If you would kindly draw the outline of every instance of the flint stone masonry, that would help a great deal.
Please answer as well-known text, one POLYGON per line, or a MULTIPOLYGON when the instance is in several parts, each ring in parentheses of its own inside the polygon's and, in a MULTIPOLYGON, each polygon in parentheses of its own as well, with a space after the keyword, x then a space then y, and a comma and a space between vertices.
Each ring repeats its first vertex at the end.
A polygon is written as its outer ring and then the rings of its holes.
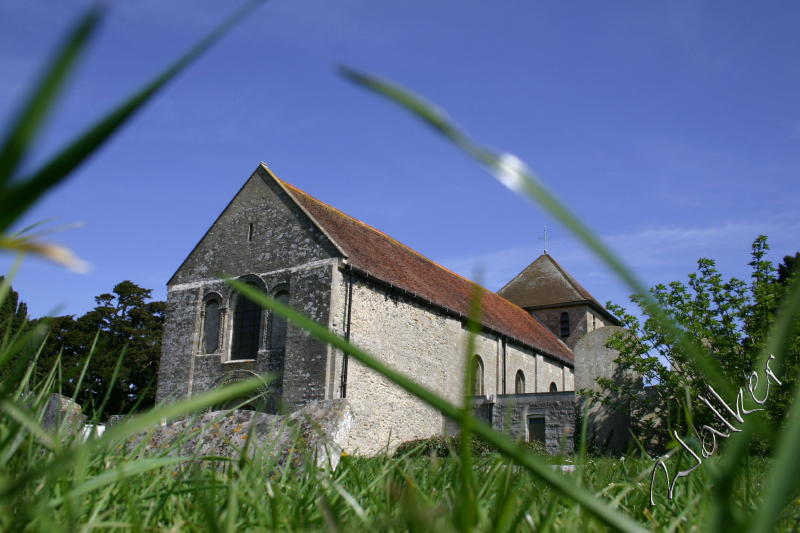
MULTIPOLYGON (((575 382, 577 390, 600 391, 600 387, 596 381, 599 377, 612 379, 619 383, 622 380, 641 381, 635 374, 622 374, 614 361, 619 356, 619 352, 606 346, 609 339, 614 334, 625 331, 623 327, 609 326, 589 333, 577 342, 574 351, 576 362, 575 382)), ((619 454, 627 449, 629 420, 627 414, 596 403, 586 406, 587 398, 582 397, 579 401, 581 412, 585 411, 588 418, 588 440, 590 444, 608 453, 619 454)))
POLYGON ((199 456, 221 456, 237 459, 245 452, 249 458, 256 457, 260 460, 274 460, 279 465, 285 464, 290 457, 299 462, 307 455, 313 458, 318 467, 336 469, 354 419, 348 401, 340 400, 312 401, 301 409, 287 416, 272 415, 249 410, 215 411, 179 420, 133 438, 128 445, 131 451, 135 450, 144 456, 159 455, 194 457, 199 456), (139 446, 144 438, 146 444, 139 446))
POLYGON ((331 278, 336 259, 331 259, 337 250, 280 187, 266 177, 266 171, 260 166, 223 212, 168 283, 167 309, 163 342, 163 356, 159 372, 157 402, 169 401, 199 393, 229 381, 242 372, 257 373, 269 372, 277 376, 272 387, 274 405, 293 410, 308 402, 326 398, 326 365, 329 348, 310 338, 308 333, 288 326, 285 350, 271 350, 268 344, 268 332, 272 318, 267 311, 263 312, 258 354, 255 360, 232 361, 225 355, 230 352, 232 312, 235 294, 221 278, 223 274, 253 283, 269 294, 288 290, 289 305, 304 312, 319 322, 327 323, 329 319, 331 278), (215 294, 222 302, 222 339, 217 354, 201 354, 202 316, 205 301, 215 294), (299 353, 304 357, 285 359, 285 353, 299 353))
POLYGON ((495 429, 506 433, 516 440, 531 441, 532 437, 529 433, 529 417, 545 417, 545 440, 543 444, 548 454, 568 454, 573 452, 573 441, 576 417, 574 392, 539 393, 500 395, 493 398, 479 397, 473 399, 473 404, 477 416, 495 429))

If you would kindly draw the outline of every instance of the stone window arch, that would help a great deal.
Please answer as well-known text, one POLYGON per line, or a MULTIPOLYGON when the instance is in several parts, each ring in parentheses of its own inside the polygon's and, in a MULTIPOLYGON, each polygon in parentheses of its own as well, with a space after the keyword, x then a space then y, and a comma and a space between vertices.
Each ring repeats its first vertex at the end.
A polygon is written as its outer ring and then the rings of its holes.
MULTIPOLYGON (((269 349, 281 351, 285 350, 287 333, 287 323, 285 318, 277 313, 273 312, 271 318, 269 341, 269 349)), ((282 289, 274 294, 274 299, 283 304, 288 306, 289 298, 288 290, 282 289)))
POLYGON ((562 312, 560 315, 560 335, 563 339, 569 337, 570 333, 570 318, 568 312, 562 312))
POLYGON ((480 356, 475 355, 472 362, 474 371, 474 375, 473 394, 476 396, 480 396, 484 395, 484 365, 482 360, 480 356))
MULTIPOLYGON (((263 318, 263 310, 258 304, 236 292, 233 299, 232 326, 232 335, 230 355, 230 360, 245 360, 256 359, 260 347, 263 318)), ((252 280, 246 280, 247 284, 262 291, 262 284, 252 280)))
POLYGON ((525 394, 525 376, 523 370, 517 370, 515 378, 515 394, 525 394))
POLYGON ((209 354, 220 353, 221 326, 222 322, 221 317, 221 297, 215 293, 211 293, 205 297, 202 315, 202 332, 200 353, 209 354))
POLYGON ((558 388, 555 382, 551 382, 550 386, 549 387, 549 392, 554 393, 554 392, 558 392, 558 388))

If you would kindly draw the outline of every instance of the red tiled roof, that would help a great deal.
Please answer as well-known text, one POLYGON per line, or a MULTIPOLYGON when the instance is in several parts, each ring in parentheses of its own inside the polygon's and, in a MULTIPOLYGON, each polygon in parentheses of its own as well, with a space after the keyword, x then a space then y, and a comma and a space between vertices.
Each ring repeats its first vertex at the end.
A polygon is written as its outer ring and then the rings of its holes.
MULTIPOLYGON (((275 178, 346 255, 348 264, 374 277, 420 297, 434 304, 451 310, 463 316, 468 316, 474 286, 473 282, 448 270, 380 231, 320 201, 301 190, 275 177, 275 178)), ((482 322, 485 327, 538 350, 569 364, 574 364, 573 352, 545 326, 523 309, 487 289, 482 289, 482 322)))

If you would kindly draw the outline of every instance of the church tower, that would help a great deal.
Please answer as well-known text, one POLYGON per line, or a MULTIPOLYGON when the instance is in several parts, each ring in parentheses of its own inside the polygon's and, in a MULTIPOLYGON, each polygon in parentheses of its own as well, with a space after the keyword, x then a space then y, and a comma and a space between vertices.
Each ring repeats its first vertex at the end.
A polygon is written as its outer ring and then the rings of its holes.
POLYGON ((498 294, 526 310, 566 343, 570 348, 574 348, 578 340, 586 334, 604 326, 619 326, 619 321, 607 310, 554 259, 546 252, 541 255, 500 290, 498 294))

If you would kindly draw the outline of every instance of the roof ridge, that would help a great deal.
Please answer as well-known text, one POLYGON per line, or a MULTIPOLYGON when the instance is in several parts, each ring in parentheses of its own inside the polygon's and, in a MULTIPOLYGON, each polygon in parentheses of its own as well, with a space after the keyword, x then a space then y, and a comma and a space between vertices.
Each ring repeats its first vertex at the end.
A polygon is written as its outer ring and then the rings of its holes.
POLYGON ((300 193, 324 207, 331 210, 364 227, 378 234, 382 237, 404 248, 419 258, 452 275, 460 278, 502 298, 499 294, 468 278, 451 270, 426 256, 384 232, 364 222, 317 198, 296 186, 276 176, 273 177, 287 187, 300 193))

